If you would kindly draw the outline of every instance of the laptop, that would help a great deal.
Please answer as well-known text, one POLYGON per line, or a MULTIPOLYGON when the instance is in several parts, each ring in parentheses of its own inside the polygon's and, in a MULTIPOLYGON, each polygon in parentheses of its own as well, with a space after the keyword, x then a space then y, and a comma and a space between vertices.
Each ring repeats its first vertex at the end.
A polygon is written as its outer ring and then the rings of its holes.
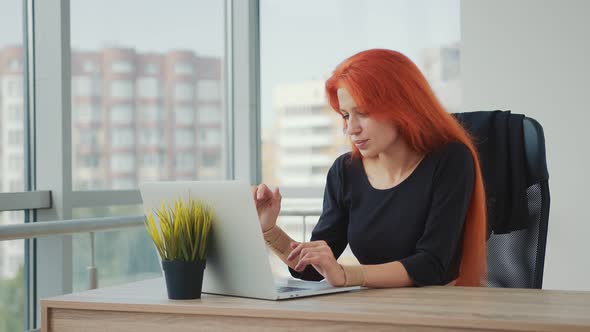
POLYGON ((272 272, 265 242, 259 224, 257 213, 249 183, 239 181, 197 181, 151 182, 142 183, 139 187, 143 201, 144 212, 160 208, 162 200, 169 203, 179 198, 186 199, 191 198, 200 200, 214 209, 216 218, 212 224, 202 291, 206 293, 272 300, 278 300, 332 293, 343 292, 361 289, 361 286, 347 287, 332 287, 326 280, 318 282, 275 278, 272 272))

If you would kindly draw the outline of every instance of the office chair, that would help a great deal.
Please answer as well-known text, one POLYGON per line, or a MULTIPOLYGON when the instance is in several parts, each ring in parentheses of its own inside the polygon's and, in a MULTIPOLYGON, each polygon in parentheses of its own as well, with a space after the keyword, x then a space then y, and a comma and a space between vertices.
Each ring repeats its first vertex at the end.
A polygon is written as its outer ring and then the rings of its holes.
MULTIPOLYGON (((479 112, 459 113, 453 114, 465 128, 472 134, 480 159, 482 170, 488 169, 488 179, 484 171, 484 184, 486 188, 486 198, 488 202, 488 231, 487 254, 488 272, 486 285, 490 287, 529 288, 541 289, 542 285, 546 246, 550 200, 543 128, 535 119, 507 112, 496 111, 492 112, 483 111, 479 112), (516 151, 522 151, 524 168, 526 175, 526 198, 522 197, 524 220, 520 220, 521 226, 513 229, 494 230, 493 222, 499 222, 494 210, 493 199, 489 196, 488 187, 493 185, 490 180, 494 175, 495 160, 489 156, 482 156, 483 151, 491 151, 482 146, 504 134, 493 123, 485 130, 481 130, 482 120, 492 122, 494 115, 502 115, 513 121, 522 119, 522 138, 515 140, 498 139, 503 144, 524 144, 516 151)), ((511 168, 507 166, 508 170, 505 175, 511 177, 511 168)), ((516 195, 519 193, 510 192, 509 195, 516 195)), ((504 159, 504 155, 497 159, 504 159)))

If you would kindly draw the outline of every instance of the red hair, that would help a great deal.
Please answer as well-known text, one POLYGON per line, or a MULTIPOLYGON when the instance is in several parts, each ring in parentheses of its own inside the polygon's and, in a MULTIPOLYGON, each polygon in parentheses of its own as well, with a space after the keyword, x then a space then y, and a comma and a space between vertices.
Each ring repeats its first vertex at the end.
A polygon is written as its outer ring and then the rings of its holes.
MULTIPOLYGON (((457 286, 480 286, 486 272, 486 208, 484 186, 477 152, 470 136, 451 114, 445 111, 417 66, 409 59, 399 52, 382 49, 374 49, 357 53, 338 65, 325 85, 326 93, 331 107, 340 114, 337 92, 338 88, 346 88, 360 109, 381 120, 390 122, 395 125, 400 135, 411 148, 419 153, 426 154, 448 143, 456 141, 465 144, 472 154, 475 174, 474 183, 464 228, 463 245, 459 276, 457 282, 457 286)), ((360 151, 351 143, 353 157, 360 157, 360 151)))

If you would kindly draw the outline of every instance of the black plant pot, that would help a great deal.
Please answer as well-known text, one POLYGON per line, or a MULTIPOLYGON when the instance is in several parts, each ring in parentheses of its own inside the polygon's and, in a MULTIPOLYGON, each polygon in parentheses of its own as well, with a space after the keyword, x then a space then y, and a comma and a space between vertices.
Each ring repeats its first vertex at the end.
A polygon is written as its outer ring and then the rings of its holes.
POLYGON ((177 260, 172 260, 170 261, 162 261, 168 296, 169 299, 197 299, 201 297, 201 293, 203 281, 203 276, 206 263, 206 260, 185 261, 177 260))

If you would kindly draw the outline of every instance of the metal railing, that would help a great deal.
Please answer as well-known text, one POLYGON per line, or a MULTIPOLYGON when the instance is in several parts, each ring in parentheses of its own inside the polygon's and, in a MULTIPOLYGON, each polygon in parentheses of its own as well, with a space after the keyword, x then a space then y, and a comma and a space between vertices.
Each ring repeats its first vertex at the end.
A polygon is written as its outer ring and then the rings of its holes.
MULTIPOLYGON (((42 237, 42 236, 72 234, 77 233, 90 233, 98 231, 103 231, 122 228, 138 227, 143 225, 145 217, 141 215, 135 216, 91 218, 54 221, 46 221, 33 223, 4 225, 0 226, 0 241, 42 237)), ((298 216, 303 217, 303 232, 305 237, 306 232, 305 225, 306 217, 313 216, 317 216, 321 214, 321 209, 317 208, 311 208, 297 207, 295 208, 285 208, 281 209, 280 216, 298 216)))
POLYGON ((137 216, 115 217, 93 218, 77 219, 57 221, 48 221, 22 224, 0 225, 0 241, 42 237, 43 236, 93 232, 123 228, 135 227, 143 225, 144 216, 137 216))

